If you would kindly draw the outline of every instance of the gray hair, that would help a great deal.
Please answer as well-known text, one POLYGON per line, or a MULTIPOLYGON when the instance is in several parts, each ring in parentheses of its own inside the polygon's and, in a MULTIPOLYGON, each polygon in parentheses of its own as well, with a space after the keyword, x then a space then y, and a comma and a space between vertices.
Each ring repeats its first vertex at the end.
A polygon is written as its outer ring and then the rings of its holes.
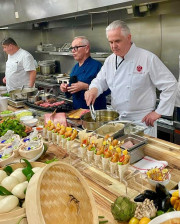
POLYGON ((90 45, 90 43, 86 36, 78 36, 73 39, 73 40, 77 39, 81 39, 83 45, 90 45))
POLYGON ((106 27, 106 35, 108 39, 108 31, 115 30, 113 29, 121 28, 122 32, 124 35, 125 36, 129 35, 130 34, 130 30, 126 23, 125 22, 120 20, 115 20, 117 21, 114 21, 106 27))

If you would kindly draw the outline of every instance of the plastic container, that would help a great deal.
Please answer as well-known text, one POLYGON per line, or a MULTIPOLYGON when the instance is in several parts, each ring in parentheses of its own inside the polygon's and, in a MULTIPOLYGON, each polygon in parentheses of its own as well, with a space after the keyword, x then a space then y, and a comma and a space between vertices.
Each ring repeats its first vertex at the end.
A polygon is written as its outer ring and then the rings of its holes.
POLYGON ((7 110, 8 106, 8 97, 0 97, 0 111, 3 111, 7 110))

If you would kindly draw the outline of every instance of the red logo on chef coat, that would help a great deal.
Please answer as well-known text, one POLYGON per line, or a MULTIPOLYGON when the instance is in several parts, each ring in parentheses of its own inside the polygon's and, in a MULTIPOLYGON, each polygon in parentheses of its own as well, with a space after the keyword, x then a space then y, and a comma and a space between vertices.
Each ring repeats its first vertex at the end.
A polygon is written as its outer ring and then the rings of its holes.
POLYGON ((142 71, 142 66, 138 65, 137 67, 137 71, 140 72, 142 71))

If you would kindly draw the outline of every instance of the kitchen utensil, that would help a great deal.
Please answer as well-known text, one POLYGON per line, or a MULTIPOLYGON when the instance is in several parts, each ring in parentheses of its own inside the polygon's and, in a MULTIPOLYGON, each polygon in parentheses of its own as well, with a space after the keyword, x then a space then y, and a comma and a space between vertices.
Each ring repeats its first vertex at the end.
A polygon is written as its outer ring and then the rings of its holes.
POLYGON ((39 100, 39 95, 40 91, 37 91, 36 95, 34 96, 32 96, 28 97, 28 101, 31 103, 34 103, 39 100))
POLYGON ((55 72, 55 61, 51 60, 44 60, 46 61, 41 61, 37 64, 40 66, 40 71, 42 75, 54 74, 55 72))
POLYGON ((31 179, 28 186, 26 194, 26 210, 28 222, 30 224, 60 223, 67 224, 72 224, 76 223, 81 224, 98 224, 98 217, 97 210, 93 196, 91 191, 88 185, 84 179, 78 171, 72 166, 66 163, 60 162, 54 162, 49 164, 37 172, 31 179))
POLYGON ((123 123, 119 122, 117 123, 109 122, 105 124, 100 127, 93 132, 97 134, 100 136, 105 137, 107 135, 108 135, 114 138, 117 138, 123 135, 124 135, 124 127, 125 125, 123 123))
POLYGON ((93 104, 92 104, 89 106, 90 110, 91 116, 94 121, 96 121, 96 112, 95 112, 93 104))
POLYGON ((8 97, 0 97, 0 111, 2 111, 7 110, 8 106, 8 97))
POLYGON ((28 98, 29 97, 35 95, 37 92, 38 91, 37 88, 35 88, 25 87, 25 89, 24 87, 22 91, 22 89, 17 89, 10 92, 10 98, 13 100, 27 100, 28 98))
POLYGON ((93 120, 91 116, 91 113, 89 112, 81 116, 82 126, 83 128, 88 130, 89 131, 93 131, 95 130, 106 123, 110 122, 108 121, 113 121, 119 118, 119 113, 115 111, 107 110, 96 110, 96 121, 93 120))
POLYGON ((36 118, 32 118, 34 119, 31 119, 23 121, 24 124, 31 127, 37 126, 36 125, 38 121, 38 119, 36 118))
POLYGON ((6 86, 0 86, 0 95, 4 93, 7 93, 7 89, 6 86))

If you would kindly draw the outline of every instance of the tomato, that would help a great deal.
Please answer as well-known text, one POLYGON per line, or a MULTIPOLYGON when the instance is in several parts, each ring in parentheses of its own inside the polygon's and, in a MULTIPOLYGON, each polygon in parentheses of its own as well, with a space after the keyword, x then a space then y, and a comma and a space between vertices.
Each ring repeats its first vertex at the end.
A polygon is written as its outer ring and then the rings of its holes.
POLYGON ((129 222, 128 224, 139 224, 139 220, 135 217, 132 217, 129 222))
POLYGON ((119 162, 123 162, 125 158, 125 155, 122 155, 121 157, 120 155, 119 162))

